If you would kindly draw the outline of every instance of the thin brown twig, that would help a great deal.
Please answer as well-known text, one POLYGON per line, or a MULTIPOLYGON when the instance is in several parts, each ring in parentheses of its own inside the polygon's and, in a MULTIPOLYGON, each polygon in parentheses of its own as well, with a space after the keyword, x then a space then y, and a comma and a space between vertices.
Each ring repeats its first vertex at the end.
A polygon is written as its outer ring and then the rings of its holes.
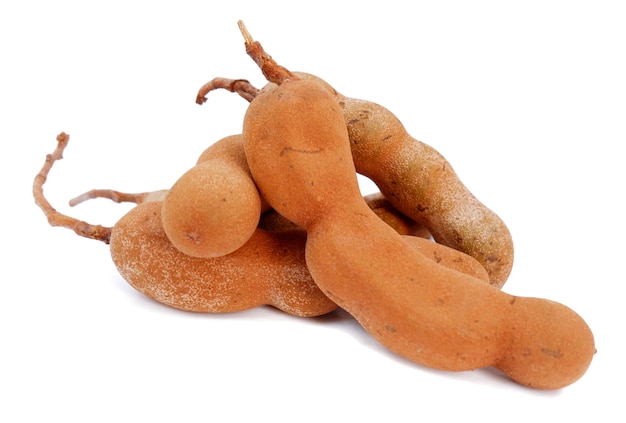
POLYGON ((58 226, 73 230, 77 234, 84 237, 101 241, 107 244, 109 244, 112 228, 99 225, 93 225, 72 217, 63 214, 54 209, 45 197, 43 190, 43 186, 47 180, 49 172, 55 162, 63 158, 63 152, 69 141, 69 135, 63 132, 57 136, 57 146, 54 151, 46 156, 45 162, 38 174, 35 176, 33 184, 33 195, 35 202, 41 209, 47 218, 48 222, 51 226, 58 226))
POLYGON ((198 92, 196 99, 196 103, 201 105, 207 101, 206 97, 209 92, 218 89, 225 89, 231 92, 239 94, 243 98, 250 102, 257 96, 260 90, 251 84, 248 80, 242 79, 231 79, 219 77, 216 77, 202 86, 198 92))
POLYGON ((268 81, 279 85, 286 80, 293 79, 297 79, 297 77, 290 71, 284 67, 277 64, 274 60, 263 48, 259 42, 254 40, 242 21, 238 20, 238 25, 245 41, 246 52, 260 68, 263 74, 268 81))
POLYGON ((136 204, 140 204, 147 201, 156 201, 163 198, 166 190, 137 193, 127 193, 109 189, 93 189, 82 194, 70 200, 69 205, 73 207, 85 201, 98 198, 103 198, 108 199, 117 203, 128 202, 136 204))

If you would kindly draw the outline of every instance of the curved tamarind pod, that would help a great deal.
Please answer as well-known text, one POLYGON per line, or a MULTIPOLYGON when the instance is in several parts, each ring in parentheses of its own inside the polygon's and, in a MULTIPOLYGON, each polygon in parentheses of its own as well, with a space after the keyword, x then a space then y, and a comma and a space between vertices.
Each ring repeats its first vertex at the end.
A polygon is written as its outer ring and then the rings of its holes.
MULTIPOLYGON (((245 152, 255 181, 268 202, 281 214, 307 231, 306 252, 307 266, 317 285, 337 304, 356 318, 368 333, 392 351, 423 365, 443 370, 460 371, 493 366, 520 384, 539 389, 558 389, 575 382, 586 372, 595 353, 594 336, 584 320, 569 307, 546 299, 516 297, 478 279, 442 266, 409 247, 406 239, 380 220, 367 205, 360 194, 345 121, 337 98, 315 81, 303 80, 279 69, 274 73, 263 69, 263 73, 273 75, 278 87, 262 92, 250 103, 244 119, 243 134, 245 152)), ((247 52, 254 48, 250 35, 245 33, 247 52)), ((269 61, 262 66, 272 67, 269 61)))
POLYGON ((496 367, 518 383, 538 389, 557 389, 573 383, 585 373, 595 352, 593 336, 585 321, 567 306, 547 300, 512 296, 476 278, 439 265, 408 246, 406 239, 385 224, 367 207, 359 193, 352 163, 347 159, 350 155, 348 139, 337 126, 337 118, 330 125, 328 112, 321 114, 318 119, 312 117, 322 105, 310 101, 314 86, 302 84, 300 89, 292 88, 296 81, 291 80, 272 91, 273 95, 260 95, 250 104, 244 125, 244 143, 255 180, 266 199, 278 212, 307 230, 306 255, 307 266, 316 283, 329 298, 356 318, 371 335, 390 350, 425 366, 452 371, 470 370, 490 366, 496 367), (287 109, 300 112, 302 126, 278 125, 273 121, 287 109), (323 131, 326 137, 319 139, 312 135, 330 126, 337 127, 335 136, 323 131), (298 102, 299 95, 288 96, 288 91, 307 92, 305 103, 298 102))

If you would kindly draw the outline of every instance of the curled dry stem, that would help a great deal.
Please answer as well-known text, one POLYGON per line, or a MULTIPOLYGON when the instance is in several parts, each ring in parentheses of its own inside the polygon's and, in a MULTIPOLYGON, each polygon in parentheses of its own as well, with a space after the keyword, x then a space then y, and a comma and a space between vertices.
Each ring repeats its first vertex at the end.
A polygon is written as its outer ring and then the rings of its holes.
MULTIPOLYGON (((285 68, 277 64, 270 55, 266 53, 260 43, 254 40, 242 21, 240 20, 238 25, 244 38, 247 53, 259 67, 267 80, 274 83, 279 84, 288 79, 298 78, 285 68)), ((208 93, 217 89, 224 89, 237 94, 249 102, 250 102, 262 91, 244 79, 233 79, 216 77, 203 85, 199 90, 196 97, 196 103, 200 105, 204 104, 207 100, 208 93)))
POLYGON ((296 76, 292 74, 289 70, 277 64, 270 55, 266 53, 260 43, 254 40, 242 21, 238 20, 238 25, 245 41, 246 52, 259 67, 267 80, 280 85, 283 81, 290 79, 296 79, 296 76))
POLYGON ((209 92, 218 89, 225 89, 231 92, 239 94, 243 98, 250 102, 257 96, 260 90, 254 86, 248 81, 244 79, 232 79, 217 77, 202 86, 199 90, 196 99, 197 104, 202 105, 207 99, 206 97, 209 92))
POLYGON ((41 209, 46 216, 48 221, 51 226, 58 226, 73 230, 77 234, 84 237, 101 241, 107 244, 109 244, 112 228, 99 225, 93 225, 72 217, 63 214, 54 209, 44 196, 43 187, 47 179, 50 170, 55 162, 63 158, 63 152, 69 141, 69 134, 62 133, 57 136, 57 147, 52 153, 47 155, 45 163, 34 179, 33 186, 33 194, 35 202, 41 209))

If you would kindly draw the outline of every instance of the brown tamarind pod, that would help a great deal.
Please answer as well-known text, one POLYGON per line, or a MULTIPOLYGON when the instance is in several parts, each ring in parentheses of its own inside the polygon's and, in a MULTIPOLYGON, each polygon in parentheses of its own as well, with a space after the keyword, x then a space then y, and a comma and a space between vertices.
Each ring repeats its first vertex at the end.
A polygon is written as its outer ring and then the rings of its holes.
POLYGON ((273 232, 257 229, 246 243, 230 254, 211 258, 197 258, 185 254, 173 246, 165 234, 161 222, 161 203, 152 202, 138 205, 121 218, 113 228, 110 242, 112 259, 121 276, 138 291, 166 305, 188 311, 218 313, 241 311, 264 305, 271 305, 289 314, 306 317, 323 315, 335 309, 336 305, 319 290, 309 274, 304 259, 304 246, 307 235, 301 230, 273 232))
POLYGON ((594 337, 588 325, 579 315, 565 305, 546 299, 513 296, 477 278, 440 265, 409 246, 406 239, 380 220, 367 205, 360 194, 351 148, 351 141, 338 98, 316 81, 300 79, 264 56, 257 57, 255 51, 261 49, 240 23, 246 42, 246 50, 277 87, 261 91, 251 102, 246 112, 242 131, 245 152, 253 176, 266 201, 281 214, 307 231, 306 264, 315 282, 326 295, 355 318, 380 343, 400 355, 428 367, 451 371, 471 370, 492 365, 520 384, 539 389, 558 389, 575 382, 586 372, 595 353, 594 337))

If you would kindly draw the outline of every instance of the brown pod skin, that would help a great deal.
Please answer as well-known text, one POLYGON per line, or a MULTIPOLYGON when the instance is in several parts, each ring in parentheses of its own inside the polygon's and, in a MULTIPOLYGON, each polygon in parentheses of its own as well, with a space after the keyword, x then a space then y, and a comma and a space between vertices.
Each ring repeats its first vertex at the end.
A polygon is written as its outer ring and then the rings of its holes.
POLYGON ((410 246, 427 258, 440 265, 445 267, 465 274, 481 280, 488 283, 490 282, 489 275, 484 266, 474 258, 466 254, 452 248, 443 245, 422 237, 416 236, 404 235, 405 240, 409 242, 410 246))
MULTIPOLYGON (((204 150, 198 158, 196 164, 198 164, 208 160, 218 159, 230 164, 236 168, 243 169, 252 182, 252 176, 249 170, 243 147, 241 134, 234 134, 223 138, 214 143, 204 150)), ((266 201, 261 196, 261 213, 267 212, 270 208, 266 201)))
POLYGON ((557 389, 573 383, 585 373, 595 352, 593 333, 580 316, 564 305, 547 300, 512 296, 476 278, 440 265, 409 246, 406 239, 378 218, 365 202, 360 193, 344 116, 336 96, 313 81, 299 80, 295 77, 285 80, 278 87, 263 91, 251 102, 244 119, 243 137, 246 156, 257 185, 269 204, 281 214, 307 231, 306 262, 313 279, 326 295, 357 319, 367 332, 389 349, 422 365, 443 370, 460 371, 495 366, 518 383, 538 389, 557 389))
POLYGON ((335 309, 336 305, 319 290, 308 272, 304 258, 305 232, 301 230, 276 232, 270 232, 258 229, 244 245, 231 254, 213 258, 195 258, 183 253, 171 244, 163 229, 161 221, 161 202, 151 202, 138 205, 121 218, 113 228, 110 240, 110 250, 113 261, 121 276, 138 291, 163 304, 186 311, 220 313, 240 311, 263 305, 271 305, 291 315, 306 317, 323 315, 335 309))
POLYGON ((219 140, 204 151, 197 160, 196 165, 184 173, 174 184, 164 198, 162 216, 164 229, 171 242, 184 253, 194 257, 203 258, 217 257, 231 253, 241 246, 251 237, 257 226, 262 212, 267 208, 267 204, 261 197, 249 171, 243 150, 241 135, 232 135, 219 140))
POLYGON ((437 242, 456 249, 476 258, 489 271, 491 284, 500 288, 504 285, 512 269, 514 254, 513 240, 509 230, 501 218, 477 199, 461 181, 448 161, 434 148, 412 137, 393 113, 382 106, 372 102, 350 98, 341 94, 319 77, 303 72, 293 72, 299 79, 316 81, 334 95, 340 105, 348 131, 354 163, 357 172, 371 179, 378 187, 388 201, 403 214, 424 225, 437 242))
MULTIPOLYGON (((196 163, 201 163, 205 161, 218 158, 225 161, 235 164, 242 168, 247 169, 247 163, 243 149, 242 138, 241 134, 234 134, 223 138, 214 143, 204 150, 198 158, 196 163)), ((252 176, 248 169, 248 176, 252 176)))
POLYGON ((388 201, 381 192, 367 195, 364 198, 369 207, 374 211, 374 213, 397 232, 404 235, 410 235, 425 238, 430 238, 431 235, 428 229, 423 225, 413 220, 400 212, 388 201))
POLYGON ((217 158, 200 162, 184 173, 173 185, 164 198, 162 215, 164 230, 174 246, 186 254, 194 257, 205 258, 217 257, 231 253, 240 247, 252 236, 258 224, 261 212, 261 199, 255 184, 246 171, 240 167, 217 158))

